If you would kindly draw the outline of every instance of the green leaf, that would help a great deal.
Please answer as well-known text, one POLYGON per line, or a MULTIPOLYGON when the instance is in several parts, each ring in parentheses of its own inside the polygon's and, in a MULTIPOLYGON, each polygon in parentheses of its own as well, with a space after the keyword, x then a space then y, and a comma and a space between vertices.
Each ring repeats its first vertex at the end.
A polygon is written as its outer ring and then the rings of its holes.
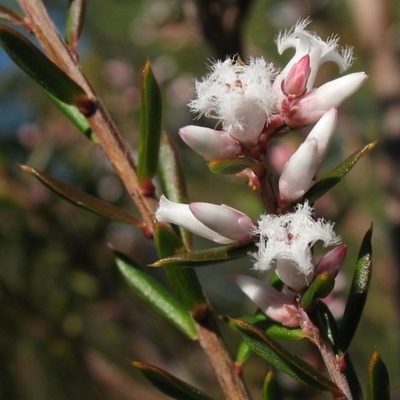
MULTIPOLYGON (((208 311, 208 305, 195 271, 193 269, 183 268, 178 269, 166 265, 164 269, 173 288, 182 302, 195 318, 197 320, 208 311)), ((164 257, 168 255, 179 254, 179 252, 186 251, 181 239, 169 228, 166 225, 157 223, 155 226, 155 244, 160 257, 164 257)))
POLYGON ((117 266, 128 283, 140 297, 147 301, 150 305, 173 325, 191 339, 197 339, 197 329, 194 321, 188 312, 168 291, 149 275, 143 271, 131 260, 119 252, 115 252, 117 266))
MULTIPOLYGON (((159 173, 160 181, 162 186, 163 192, 169 200, 180 203, 187 203, 187 195, 185 182, 183 172, 175 149, 169 139, 167 135, 163 135, 160 148, 159 169, 159 173)), ((190 232, 180 227, 179 228, 180 233, 184 243, 187 248, 191 249, 191 240, 192 236, 190 232)))
POLYGON ((130 362, 135 367, 139 369, 142 373, 155 387, 168 396, 176 400, 212 400, 212 398, 202 392, 198 389, 161 369, 149 364, 137 361, 130 362))
POLYGON ((282 390, 275 377, 272 369, 269 369, 264 380, 263 385, 263 400, 282 400, 284 399, 282 390))
POLYGON ((375 350, 370 360, 368 368, 367 387, 367 393, 366 400, 390 400, 390 388, 389 375, 386 366, 382 360, 377 350, 375 350))
POLYGON ((86 7, 86 0, 69 0, 67 15, 66 34, 66 40, 72 52, 76 55, 76 48, 82 32, 85 13, 86 7))
MULTIPOLYGON (((336 355, 338 353, 338 343, 339 331, 337 323, 327 305, 322 301, 318 301, 317 308, 318 319, 323 328, 321 331, 329 342, 336 355)), ((356 372, 348 353, 343 356, 338 358, 338 362, 342 364, 344 373, 346 377, 354 400, 359 400, 363 399, 362 389, 356 372)))
POLYGON ((300 307, 307 309, 311 307, 316 303, 317 299, 325 297, 331 293, 334 287, 335 283, 335 278, 330 275, 328 271, 322 273, 315 277, 315 278, 305 292, 301 297, 300 302, 300 307))
POLYGON ((4 6, 0 5, 0 19, 2 19, 8 22, 9 22, 20 25, 24 25, 25 23, 23 17, 14 11, 4 6))
POLYGON ((15 63, 45 90, 64 103, 76 106, 84 115, 88 115, 93 112, 94 104, 88 97, 83 89, 55 64, 21 34, 14 30, 4 25, 0 24, 0 44, 15 63))
POLYGON ((319 319, 324 327, 323 331, 326 337, 329 341, 332 347, 337 355, 338 338, 339 334, 339 329, 337 323, 329 309, 327 305, 323 301, 319 301, 317 305, 317 311, 319 319))
POLYGON ((251 168, 258 164, 256 160, 250 157, 241 156, 241 157, 224 158, 213 160, 207 163, 208 166, 211 172, 216 173, 232 174, 236 174, 242 171, 247 168, 251 168))
POLYGON ((341 353, 346 353, 353 338, 356 330, 360 321, 365 304, 371 279, 372 269, 372 247, 371 243, 372 235, 372 225, 365 235, 361 246, 351 286, 339 332, 339 342, 338 346, 341 353))
MULTIPOLYGON (((304 331, 300 328, 292 328, 286 327, 281 324, 274 321, 267 317, 261 310, 257 310, 254 316, 246 316, 238 318, 243 321, 247 322, 261 329, 270 337, 281 340, 298 340, 306 338, 307 336, 304 331)), ((224 319, 229 323, 230 319, 227 317, 224 319)), ((236 325, 231 325, 234 327, 236 325)))
POLYGON ((375 141, 368 144, 355 152, 345 160, 328 173, 325 177, 315 183, 307 192, 303 197, 311 202, 314 202, 321 197, 343 179, 350 171, 360 159, 371 151, 376 145, 377 141, 375 141))
POLYGON ((151 184, 151 180, 157 172, 158 165, 161 129, 161 117, 162 109, 160 89, 152 71, 149 59, 145 65, 142 73, 141 90, 140 128, 140 133, 138 151, 138 178, 141 185, 145 187, 151 184))
POLYGON ((194 267, 207 265, 219 262, 229 261, 229 260, 246 256, 251 250, 255 250, 255 246, 252 242, 251 244, 239 245, 234 244, 217 247, 209 249, 195 251, 182 253, 163 258, 150 265, 153 267, 171 266, 190 267, 194 267))
POLYGON ((118 222, 124 223, 141 228, 145 228, 145 226, 131 215, 124 211, 115 207, 112 205, 104 201, 79 190, 44 173, 38 171, 31 167, 20 164, 20 168, 24 171, 34 176, 46 186, 65 199, 75 205, 86 210, 96 214, 118 222))
POLYGON ((94 142, 98 142, 96 134, 93 131, 86 117, 80 112, 76 106, 70 105, 63 102, 58 99, 52 95, 48 92, 44 91, 45 93, 57 108, 77 127, 79 131, 85 135, 86 137, 94 142))
POLYGON ((270 365, 282 371, 291 377, 318 390, 327 390, 336 395, 341 394, 340 388, 325 375, 320 372, 272 339, 260 329, 253 325, 241 320, 234 319, 231 321, 241 333, 243 339, 256 354, 267 361, 270 365))

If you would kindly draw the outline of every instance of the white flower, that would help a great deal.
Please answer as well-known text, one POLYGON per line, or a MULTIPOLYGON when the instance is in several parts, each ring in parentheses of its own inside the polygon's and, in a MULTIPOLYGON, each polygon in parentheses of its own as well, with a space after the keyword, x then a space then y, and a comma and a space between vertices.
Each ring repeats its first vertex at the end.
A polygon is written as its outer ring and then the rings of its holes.
POLYGON ((353 51, 351 47, 341 48, 338 45, 339 37, 335 35, 331 36, 325 41, 323 40, 313 32, 304 30, 311 21, 307 18, 298 22, 294 27, 287 31, 280 33, 276 41, 279 54, 281 54, 287 49, 291 47, 295 47, 295 54, 286 66, 282 71, 279 77, 282 79, 288 74, 291 69, 301 58, 307 54, 310 56, 310 63, 311 73, 307 83, 307 89, 310 90, 313 86, 320 66, 327 61, 335 62, 339 67, 341 72, 347 70, 351 65, 353 57, 353 51))
POLYGON ((196 81, 195 87, 197 98, 190 103, 191 110, 207 117, 214 118, 222 123, 222 129, 227 132, 235 139, 242 143, 250 144, 256 142, 267 120, 274 109, 275 99, 272 89, 272 81, 275 75, 275 71, 272 65, 267 63, 263 58, 251 58, 247 64, 228 58, 224 62, 218 61, 212 65, 210 74, 201 81, 196 81))
POLYGON ((200 236, 221 244, 229 244, 238 241, 245 241, 251 238, 253 227, 253 222, 248 216, 241 212, 225 205, 217 205, 205 203, 199 203, 183 204, 174 202, 169 200, 162 194, 155 215, 156 221, 178 225, 200 236))
POLYGON ((271 270, 274 261, 276 262, 277 272, 282 281, 294 290, 298 291, 307 286, 313 278, 314 272, 314 265, 312 261, 311 247, 318 241, 322 241, 324 246, 333 245, 339 243, 340 239, 335 233, 333 229, 334 224, 327 222, 323 219, 314 220, 312 216, 313 209, 306 201, 303 205, 299 204, 296 208, 295 212, 282 215, 275 215, 267 214, 262 216, 258 222, 258 226, 255 230, 255 234, 259 235, 258 252, 251 255, 256 259, 253 267, 257 270, 266 271, 271 270))

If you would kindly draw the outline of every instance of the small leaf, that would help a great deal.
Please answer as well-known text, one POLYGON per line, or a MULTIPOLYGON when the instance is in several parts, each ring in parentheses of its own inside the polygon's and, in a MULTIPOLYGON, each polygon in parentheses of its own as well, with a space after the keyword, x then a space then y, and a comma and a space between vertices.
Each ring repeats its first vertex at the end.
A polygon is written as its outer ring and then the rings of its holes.
POLYGON ((250 251, 255 249, 255 245, 251 242, 250 244, 240 245, 227 245, 208 249, 189 252, 174 255, 161 259, 150 265, 153 267, 170 266, 193 267, 202 266, 220 262, 228 261, 232 259, 246 256, 250 251))
POLYGON ((316 303, 317 299, 325 297, 331 293, 334 287, 335 283, 335 278, 330 275, 328 271, 326 271, 316 277, 315 278, 302 296, 299 303, 302 308, 307 309, 312 306, 316 303))
POLYGON ((280 386, 276 380, 272 369, 269 369, 264 380, 263 385, 263 400, 282 400, 284 399, 282 390, 280 386))
POLYGON ((318 301, 317 308, 318 316, 324 327, 323 331, 326 337, 329 341, 332 347, 337 355, 337 345, 338 341, 339 329, 335 319, 334 318, 327 305, 323 301, 318 301))
MULTIPOLYGON (((258 309, 254 316, 250 316, 240 317, 239 319, 243 321, 247 322, 261 329, 270 337, 281 340, 298 340, 306 338, 307 336, 304 331, 300 328, 292 328, 286 327, 281 324, 274 321, 269 318, 261 311, 258 309)), ((224 319, 229 323, 230 319, 227 317, 224 319)), ((236 325, 231 325, 234 327, 236 325)))
POLYGON ((372 232, 372 225, 365 235, 361 246, 351 286, 339 332, 339 342, 338 346, 341 353, 346 353, 357 329, 365 304, 371 279, 372 269, 372 248, 371 244, 372 232))
MULTIPOLYGON (((318 318, 323 328, 321 331, 331 344, 333 350, 337 355, 339 329, 336 321, 333 316, 328 307, 323 301, 318 301, 317 308, 318 318)), ((343 367, 344 373, 346 377, 354 400, 359 400, 363 399, 362 389, 356 372, 350 358, 348 353, 341 358, 342 359, 338 358, 338 362, 343 363, 343 367)))
POLYGON ((45 93, 57 108, 77 127, 79 131, 83 133, 86 137, 94 142, 98 142, 96 134, 93 131, 86 117, 80 112, 76 106, 70 105, 63 102, 58 99, 49 93, 45 91, 45 93))
POLYGON ((63 71, 22 35, 16 31, 4 25, 0 24, 0 44, 15 63, 45 90, 61 101, 68 104, 76 106, 83 114, 87 115, 93 112, 94 103, 89 99, 84 90, 63 71))
POLYGON ((224 158, 213 160, 207 163, 208 166, 211 172, 216 173, 232 174, 236 174, 244 170, 244 169, 253 167, 258 163, 254 158, 242 156, 240 157, 224 158))
POLYGON ((128 283, 140 297, 147 301, 150 305, 173 325, 191 339, 197 339, 197 330, 194 321, 186 309, 176 300, 172 297, 170 293, 149 275, 143 271, 131 260, 119 252, 115 252, 117 266, 128 283))
POLYGON ((145 226, 131 215, 122 210, 117 208, 110 204, 104 201, 79 190, 44 173, 40 172, 29 166, 21 165, 22 170, 29 173, 34 176, 46 186, 59 195, 68 201, 77 206, 91 212, 118 222, 124 223, 141 228, 145 228, 145 226))
POLYGON ((76 55, 76 48, 82 32, 85 13, 86 7, 86 0, 70 0, 69 2, 67 14, 66 35, 66 40, 71 51, 76 55))
MULTIPOLYGON (((184 305, 192 314, 196 319, 201 315, 208 310, 208 304, 194 269, 182 268, 178 269, 166 265, 164 269, 171 284, 171 285, 184 305)), ((175 233, 172 229, 168 228, 166 225, 157 223, 155 226, 155 243, 159 256, 162 257, 173 254, 177 254, 182 251, 185 251, 182 241, 175 233)))
POLYGON ((152 365, 137 361, 130 362, 134 367, 138 368, 147 379, 159 390, 168 396, 176 400, 212 400, 212 398, 202 392, 198 389, 161 369, 152 365))
POLYGON ((345 160, 332 170, 323 178, 315 183, 307 192, 303 197, 311 202, 314 202, 323 195, 331 189, 345 177, 360 159, 371 151, 376 145, 377 141, 375 141, 368 144, 355 152, 345 160))
POLYGON ((20 25, 25 25, 25 22, 23 17, 14 11, 4 6, 0 5, 0 19, 2 19, 8 22, 9 22, 20 25))
POLYGON ((152 71, 149 59, 145 64, 142 75, 141 90, 140 125, 140 133, 138 151, 138 177, 140 184, 144 187, 148 187, 151 180, 157 172, 158 164, 160 142, 161 130, 161 117, 162 109, 160 89, 152 71))
MULTIPOLYGON (((183 172, 175 149, 169 139, 167 135, 163 135, 160 148, 159 167, 159 173, 160 181, 162 186, 163 192, 169 200, 180 203, 188 203, 187 198, 186 187, 183 172)), ((186 247, 189 249, 191 248, 191 240, 192 236, 190 232, 180 227, 179 228, 182 239, 186 247)))
POLYGON ((377 350, 375 350, 370 360, 368 368, 367 387, 367 393, 366 400, 390 400, 390 388, 389 375, 386 366, 383 362, 377 350))
POLYGON ((256 354, 267 361, 272 366, 282 371, 291 377, 318 390, 328 390, 335 395, 341 394, 340 388, 325 375, 320 372, 272 339, 260 329, 253 325, 241 320, 232 319, 231 323, 241 332, 243 339, 256 354))

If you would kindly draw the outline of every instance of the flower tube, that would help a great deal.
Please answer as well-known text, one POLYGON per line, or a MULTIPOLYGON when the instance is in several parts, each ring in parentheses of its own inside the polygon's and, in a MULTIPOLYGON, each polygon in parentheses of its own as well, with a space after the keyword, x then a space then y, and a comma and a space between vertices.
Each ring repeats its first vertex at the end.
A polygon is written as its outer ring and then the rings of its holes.
POLYGON ((238 241, 244 241, 250 239, 252 232, 252 220, 244 214, 234 209, 224 205, 217 205, 205 203, 201 203, 183 204, 170 201, 163 194, 160 198, 159 205, 154 216, 158 222, 170 223, 180 226, 197 235, 221 244, 229 244, 238 241))

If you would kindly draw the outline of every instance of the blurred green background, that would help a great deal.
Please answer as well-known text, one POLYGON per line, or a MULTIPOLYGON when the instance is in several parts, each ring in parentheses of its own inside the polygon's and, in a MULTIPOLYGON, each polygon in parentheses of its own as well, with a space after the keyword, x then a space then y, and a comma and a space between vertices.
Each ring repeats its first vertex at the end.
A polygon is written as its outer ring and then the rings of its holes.
MULTIPOLYGON (((98 147, 82 136, 48 100, 37 86, 10 62, 4 52, 0 53, 0 399, 163 399, 126 360, 137 359, 157 365, 221 397, 207 361, 199 348, 169 326, 146 304, 131 292, 116 269, 108 243, 145 265, 155 260, 154 246, 136 231, 85 212, 60 199, 18 168, 18 163, 27 164, 133 212, 134 208, 98 147)), ((291 1, 253 0, 247 10, 241 34, 225 45, 230 49, 241 43, 242 56, 264 56, 282 67, 291 54, 277 55, 274 42, 278 30, 288 28, 300 18, 310 15, 313 21, 311 28, 324 38, 334 32, 340 35, 342 45, 354 45, 357 58, 351 72, 365 70, 371 77, 366 85, 340 108, 338 133, 324 168, 331 167, 367 142, 381 138, 377 150, 358 164, 342 185, 320 201, 319 212, 337 223, 337 230, 350 249, 336 293, 334 311, 340 316, 361 239, 373 220, 375 273, 364 316, 351 350, 357 370, 364 378, 368 360, 376 345, 391 374, 393 398, 400 398, 399 363, 399 292, 397 251, 400 247, 396 228, 400 221, 396 160, 400 158, 392 132, 400 131, 396 110, 400 93, 385 92, 377 79, 391 66, 389 61, 377 63, 378 52, 371 47, 361 28, 356 1, 291 1)), ((163 127, 180 151, 191 200, 230 204, 256 217, 263 210, 256 195, 247 190, 245 181, 210 174, 202 159, 184 146, 177 136, 177 129, 194 121, 186 105, 193 96, 194 79, 205 74, 210 61, 224 54, 224 41, 216 42, 210 26, 204 35, 200 27, 198 7, 212 4, 228 6, 236 1, 146 0, 93 0, 88 3, 85 27, 79 50, 84 71, 114 118, 124 137, 134 151, 137 140, 141 69, 148 57, 162 89, 163 103, 163 127)), ((252 261, 245 259, 231 266, 225 264, 199 269, 199 276, 217 313, 239 315, 254 309, 232 280, 236 272, 249 273, 252 261)), ((391 10, 383 19, 390 28, 378 48, 386 46, 390 36, 390 49, 396 62, 400 45, 398 38, 400 6, 383 1, 391 10)), ((245 375, 255 399, 260 399, 259 388, 267 367, 254 357, 250 361, 245 375)), ((44 2, 63 33, 67 1, 44 2)), ((293 394, 293 399, 311 398, 290 380, 287 384, 293 394)), ((336 77, 336 67, 328 64, 321 72, 321 81, 336 77)), ((239 337, 221 325, 234 353, 239 337)), ((18 9, 16 2, 3 0, 1 4, 18 9)), ((398 79, 387 86, 395 92, 400 84, 398 79)), ((149 271, 163 282, 162 271, 149 271)), ((204 247, 209 244, 199 240, 195 246, 204 247)))

